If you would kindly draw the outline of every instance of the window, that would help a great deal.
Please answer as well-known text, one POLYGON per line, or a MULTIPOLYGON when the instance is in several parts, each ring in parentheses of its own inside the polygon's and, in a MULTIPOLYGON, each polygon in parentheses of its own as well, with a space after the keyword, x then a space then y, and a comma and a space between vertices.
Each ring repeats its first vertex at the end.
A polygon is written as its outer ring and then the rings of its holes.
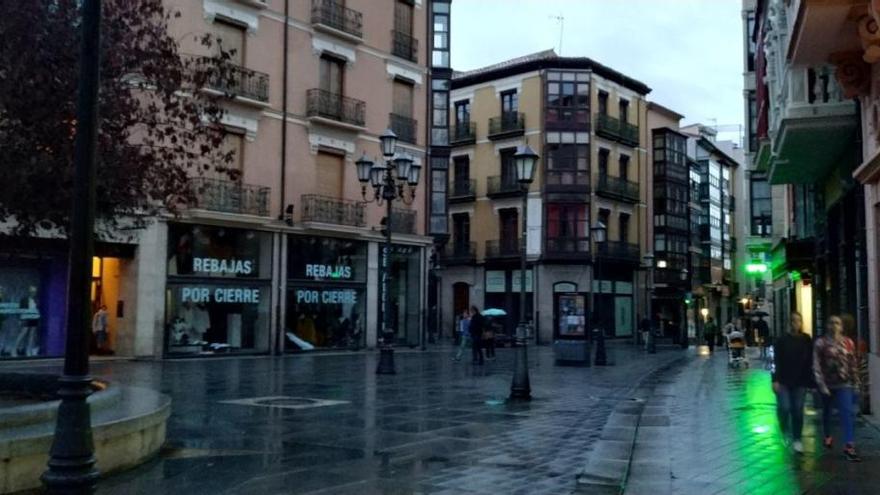
POLYGON ((604 116, 608 115, 608 93, 604 91, 598 91, 598 113, 604 116))
POLYGON ((589 185, 589 155, 590 149, 588 145, 565 144, 548 144, 545 148, 545 164, 547 172, 546 181, 547 185, 589 185))
POLYGON ((413 7, 411 3, 405 0, 398 0, 395 2, 394 17, 394 30, 405 35, 412 36, 413 32, 413 7))
POLYGON ((756 94, 754 90, 750 90, 748 93, 748 129, 749 151, 752 152, 756 152, 758 143, 757 134, 757 117, 756 98, 756 94))
POLYGON ((747 43, 747 60, 746 64, 747 68, 747 72, 753 72, 755 69, 755 64, 756 44, 753 37, 753 33, 756 21, 754 12, 749 12, 747 18, 746 27, 747 31, 746 35, 747 43))
POLYGON ((342 198, 344 187, 344 155, 318 151, 316 159, 316 180, 315 193, 324 196, 334 198, 342 198))
POLYGON ((619 102, 619 120, 622 122, 628 122, 629 104, 628 100, 620 99, 619 102))
POLYGON ((618 233, 620 242, 626 243, 629 242, 629 235, 630 215, 622 212, 619 216, 619 229, 618 233))
POLYGON ((515 119, 518 112, 518 94, 516 90, 501 92, 501 109, 503 118, 511 118, 515 119))
POLYGON ((501 180, 503 185, 510 186, 517 184, 517 177, 514 156, 516 152, 516 148, 507 148, 509 149, 504 149, 499 152, 501 164, 501 180))
POLYGON ((431 186, 431 193, 430 210, 431 214, 430 227, 431 233, 436 234, 445 234, 448 232, 446 204, 447 206, 447 192, 448 170, 445 169, 446 165, 446 158, 442 157, 432 157, 431 186), (445 167, 438 170, 438 165, 445 167))
POLYGON ((547 204, 547 220, 546 233, 548 239, 565 238, 585 238, 588 236, 587 219, 587 205, 573 204, 547 204))
POLYGON ((449 51, 449 3, 434 2, 433 8, 434 12, 433 19, 433 30, 434 36, 432 50, 432 67, 448 68, 450 64, 449 51))
POLYGON ((241 66, 245 66, 245 27, 231 22, 228 22, 221 18, 215 18, 212 33, 217 39, 217 49, 229 53, 229 63, 241 66))
POLYGON ((628 180, 629 156, 624 155, 620 155, 619 160, 619 177, 623 180, 628 180))
POLYGON ((548 72, 546 87, 546 121, 551 124, 556 123, 564 123, 589 124, 589 86, 587 74, 564 72, 548 72))
POLYGON ((766 237, 772 235, 772 195, 770 185, 765 177, 761 176, 753 176, 750 180, 750 193, 751 235, 766 237))
POLYGON ((397 115, 409 118, 412 118, 413 114, 413 95, 414 89, 412 84, 401 80, 395 79, 393 85, 393 113, 397 115))
POLYGON ((448 144, 448 128, 449 124, 448 107, 449 100, 447 91, 434 89, 432 95, 432 101, 433 105, 432 114, 433 114, 431 143, 434 145, 439 145, 443 146, 448 144))
POLYGON ((515 251, 519 244, 518 225, 518 210, 514 208, 508 208, 499 210, 500 224, 499 240, 504 252, 508 252, 515 251))
POLYGON ((606 231, 606 241, 607 239, 607 230, 609 227, 610 210, 602 208, 603 209, 599 209, 598 216, 598 221, 605 227, 606 231))
POLYGON ((600 177, 608 177, 608 163, 610 151, 606 149, 600 148, 598 156, 598 172, 600 177))
POLYGON ((453 240, 454 246, 462 247, 470 244, 470 221, 468 213, 452 214, 453 222, 453 240))
POLYGON ((457 156, 453 158, 454 164, 454 179, 456 184, 462 184, 469 180, 470 176, 469 171, 469 157, 466 155, 462 156, 457 156))
POLYGON ((343 95, 343 90, 344 62, 337 58, 325 55, 322 55, 320 59, 319 76, 320 89, 336 95, 343 95))
POLYGON ((469 125, 470 119, 470 101, 468 100, 461 101, 455 102, 455 123, 457 127, 463 127, 469 125))

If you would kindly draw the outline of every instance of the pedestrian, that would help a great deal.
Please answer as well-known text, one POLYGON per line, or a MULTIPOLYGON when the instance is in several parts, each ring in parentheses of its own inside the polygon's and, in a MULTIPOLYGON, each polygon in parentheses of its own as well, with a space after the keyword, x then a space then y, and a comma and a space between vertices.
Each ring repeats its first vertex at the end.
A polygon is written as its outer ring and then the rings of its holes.
POLYGON ((495 328, 496 324, 493 318, 485 319, 485 326, 482 335, 482 346, 486 349, 485 355, 487 360, 493 361, 496 359, 495 354, 495 328))
POLYGON ((458 324, 459 346, 457 353, 453 359, 456 361, 460 361, 465 348, 470 345, 470 313, 466 308, 462 313, 458 324))
POLYGON ((759 316, 755 326, 759 344, 761 349, 761 358, 767 359, 768 348, 770 345, 770 331, 768 323, 763 318, 763 316, 759 316))
POLYGON ((486 322, 478 307, 472 305, 469 329, 471 340, 473 364, 476 365, 484 365, 484 358, 482 350, 482 334, 486 327, 486 322))
POLYGON ((793 451, 803 454, 802 433, 804 418, 804 401, 806 388, 812 386, 813 343, 811 337, 803 331, 803 319, 799 312, 793 311, 790 316, 790 331, 775 341, 774 365, 772 379, 772 387, 777 399, 777 416, 784 441, 788 444, 790 438, 793 451))
POLYGON ((728 318, 728 320, 723 329, 722 341, 727 347, 730 334, 736 330, 734 323, 732 318, 728 318))
POLYGON ((705 323, 704 328, 705 338, 709 348, 709 352, 713 354, 718 331, 717 326, 714 321, 713 317, 708 316, 705 323))
POLYGON ((639 324, 639 329, 641 333, 645 349, 647 350, 649 338, 648 337, 651 327, 651 322, 647 315, 644 315, 641 320, 639 324))
POLYGON ((95 339, 97 353, 101 353, 105 351, 108 335, 108 314, 106 305, 101 305, 100 307, 93 316, 92 325, 92 329, 95 339))
POLYGON ((823 396, 823 416, 824 446, 830 450, 834 444, 831 429, 831 408, 836 407, 840 416, 844 443, 844 456, 851 461, 860 461, 854 445, 854 424, 855 420, 854 403, 854 394, 859 388, 859 376, 855 345, 851 339, 843 335, 843 322, 839 316, 833 315, 828 320, 825 334, 816 340, 814 347, 813 369, 817 388, 823 396))

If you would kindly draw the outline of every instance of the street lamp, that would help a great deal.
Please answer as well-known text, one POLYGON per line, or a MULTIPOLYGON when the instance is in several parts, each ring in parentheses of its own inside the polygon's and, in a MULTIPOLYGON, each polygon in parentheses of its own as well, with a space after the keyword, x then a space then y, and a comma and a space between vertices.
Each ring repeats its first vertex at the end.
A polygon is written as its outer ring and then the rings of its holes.
MULTIPOLYGON (((688 327, 687 306, 686 302, 680 306, 682 313, 680 320, 682 326, 681 333, 681 339, 680 344, 681 348, 686 349, 688 348, 688 327)), ((686 292, 690 290, 690 288, 686 283, 688 279, 689 272, 686 268, 682 268, 680 274, 680 281, 685 282, 686 292)))
MULTIPOLYGON (((652 305, 654 286, 654 255, 651 253, 647 253, 643 256, 644 264, 647 269, 646 291, 647 295, 646 302, 646 308, 648 324, 648 332, 646 339, 647 349, 649 353, 656 353, 656 346, 654 336, 653 321, 653 312, 652 305)), ((661 268, 666 268, 666 260, 661 260, 656 264, 661 268)))
POLYGON ((517 350, 515 355, 514 368, 510 394, 510 400, 531 400, 531 393, 528 366, 527 346, 528 324, 526 320, 526 279, 527 213, 528 189, 534 178, 536 164, 539 157, 528 145, 519 146, 514 156, 514 162, 517 178, 522 194, 522 221, 520 263, 520 297, 519 320, 516 332, 517 350))
MULTIPOLYGON (((597 348, 595 360, 595 365, 600 366, 607 365, 607 356, 604 341, 604 328, 600 328, 597 337, 597 348)), ((604 245, 607 239, 607 226, 599 220, 591 229, 591 234, 598 251, 599 245, 604 245)), ((598 281, 597 285, 600 293, 602 283, 600 273, 600 258, 597 251, 597 255, 593 257, 594 269, 594 278, 598 281)), ((598 320, 595 316, 597 305, 596 289, 592 293, 592 312, 593 320, 598 320)), ((593 329, 588 329, 591 334, 593 329)), ((588 353, 587 359, 591 358, 588 353)))
POLYGON ((398 138, 392 130, 386 129, 380 137, 381 148, 385 163, 380 160, 375 162, 364 154, 355 162, 358 180, 362 185, 362 196, 365 202, 386 206, 386 214, 384 230, 385 240, 381 256, 380 271, 380 300, 381 316, 378 320, 380 327, 376 332, 380 337, 380 359, 376 370, 376 374, 395 374, 393 341, 396 334, 391 320, 390 271, 392 220, 392 204, 395 199, 409 205, 415 200, 415 189, 419 182, 421 166, 404 153, 398 153, 397 146, 398 138), (374 190, 372 195, 368 193, 368 184, 374 190))
POLYGON ((89 295, 91 286, 95 207, 95 178, 97 131, 99 124, 98 106, 100 66, 100 38, 101 2, 97 0, 84 0, 81 4, 82 11, 78 92, 76 111, 77 124, 75 138, 73 196, 69 242, 67 312, 68 326, 66 338, 63 374, 58 381, 58 391, 61 401, 57 411, 55 432, 49 454, 48 469, 40 477, 49 494, 93 494, 98 474, 94 467, 95 463, 90 408, 87 399, 92 392, 92 381, 89 375, 89 358, 88 335, 91 320, 89 295))

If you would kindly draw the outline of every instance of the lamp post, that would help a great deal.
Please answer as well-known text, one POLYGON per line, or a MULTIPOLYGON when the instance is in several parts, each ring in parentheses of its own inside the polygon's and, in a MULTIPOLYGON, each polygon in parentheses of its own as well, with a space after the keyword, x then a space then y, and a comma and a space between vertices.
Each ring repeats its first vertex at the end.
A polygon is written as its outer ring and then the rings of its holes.
MULTIPOLYGON (((680 346, 684 349, 688 349, 688 328, 687 307, 686 303, 681 305, 682 313, 680 321, 682 325, 680 346)), ((680 273, 680 281, 685 282, 686 290, 689 291, 691 286, 687 283, 689 272, 686 268, 683 268, 680 273)))
POLYGON ((529 186, 533 181, 537 161, 539 157, 529 146, 519 146, 514 158, 516 174, 522 193, 522 221, 520 253, 520 297, 519 320, 516 332, 517 350, 515 355, 514 368, 510 394, 510 400, 531 400, 531 392, 528 368, 527 343, 528 331, 528 324, 526 320, 526 274, 527 218, 528 194, 529 186))
MULTIPOLYGON (((600 258, 597 251, 593 258, 594 270, 594 277, 597 282, 598 291, 594 290, 592 296, 592 305, 593 321, 599 321, 595 316, 597 305, 597 292, 601 292, 601 288, 602 282, 600 274, 600 267, 601 263, 600 258)), ((607 365, 607 357, 604 340, 604 328, 600 328, 597 337, 597 349, 594 363, 598 366, 602 366, 607 365)), ((604 245, 607 239, 607 226, 599 220, 591 229, 591 234, 598 251, 598 245, 604 245)), ((594 329, 589 329, 591 334, 594 329)), ((588 354, 587 359, 591 358, 588 354)))
MULTIPOLYGON (((648 328, 648 333, 646 337, 646 345, 648 353, 656 353, 656 345, 654 335, 654 324, 652 303, 654 287, 654 255, 651 253, 647 253, 643 256, 644 264, 647 269, 646 292, 646 304, 647 318, 649 323, 648 328)), ((661 260, 656 264, 664 269, 667 265, 665 260, 661 260)))
POLYGON ((421 166, 405 155, 397 153, 397 137, 393 131, 386 129, 380 137, 382 152, 384 161, 373 161, 364 154, 356 162, 358 179, 362 185, 362 196, 365 202, 386 206, 386 214, 384 230, 385 240, 381 255, 380 270, 380 315, 377 332, 380 337, 380 359, 376 370, 376 374, 395 374, 393 340, 397 337, 391 318, 390 274, 392 220, 392 202, 397 199, 408 205, 415 200, 415 189, 419 181, 421 166), (372 186, 373 194, 368 194, 367 185, 372 186))
POLYGON ((69 268, 67 310, 68 324, 63 375, 59 379, 58 395, 61 397, 47 471, 42 474, 41 480, 50 494, 92 494, 98 474, 94 467, 95 462, 90 410, 87 398, 92 392, 89 364, 90 295, 95 209, 95 159, 99 116, 98 111, 101 1, 97 0, 83 0, 82 5, 82 28, 74 160, 75 172, 69 243, 69 268))

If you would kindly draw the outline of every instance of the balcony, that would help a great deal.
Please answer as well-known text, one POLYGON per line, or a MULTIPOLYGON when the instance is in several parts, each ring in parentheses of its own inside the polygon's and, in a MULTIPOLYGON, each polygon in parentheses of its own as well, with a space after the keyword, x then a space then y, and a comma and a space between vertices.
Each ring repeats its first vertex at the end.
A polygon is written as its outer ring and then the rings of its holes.
POLYGON ((307 93, 307 115, 309 119, 332 124, 342 124, 346 127, 363 128, 365 124, 365 102, 319 89, 309 89, 307 93))
POLYGON ((218 212, 264 216, 269 216, 269 206, 270 188, 266 187, 251 185, 229 180, 205 178, 194 178, 189 181, 196 200, 193 207, 218 212))
POLYGON ((600 136, 630 146, 638 146, 639 142, 639 127, 610 116, 606 114, 596 113, 596 120, 595 133, 600 136))
POLYGON ((559 236, 553 237, 547 236, 544 242, 544 259, 551 260, 585 260, 590 258, 590 241, 589 237, 579 237, 559 236))
POLYGON ((609 260, 625 262, 640 263, 640 249, 638 244, 616 241, 605 241, 607 242, 596 243, 595 249, 596 257, 603 260, 609 260))
POLYGON ((392 113, 389 116, 389 126, 391 129, 397 136, 399 140, 407 143, 416 144, 417 122, 416 120, 408 117, 392 113))
POLYGON ((487 195, 491 198, 497 198, 511 196, 518 196, 522 194, 522 188, 515 177, 501 175, 503 176, 491 176, 487 178, 487 195))
POLYGON ((771 87, 773 101, 782 103, 771 108, 769 131, 772 143, 773 156, 770 166, 770 180, 772 184, 811 184, 823 179, 838 165, 856 162, 857 138, 859 124, 854 101, 845 98, 835 78, 833 66, 825 65, 814 67, 786 67, 784 76, 771 87))
POLYGON ((391 53, 396 56, 412 62, 417 62, 418 58, 418 40, 406 33, 396 30, 391 30, 391 36, 392 40, 391 53))
MULTIPOLYGON (((799 65, 815 64, 825 62, 831 54, 853 52, 861 53, 863 49, 859 35, 858 15, 852 15, 858 3, 870 4, 856 0, 829 1, 825 0, 791 0, 786 3, 785 17, 788 21, 787 32, 788 46, 785 48, 791 63, 799 65)), ((870 15, 870 9, 862 15, 870 15)))
POLYGON ((545 173, 545 179, 544 188, 546 193, 571 193, 584 195, 583 200, 587 201, 591 192, 590 173, 588 170, 547 170, 545 173))
POLYGON ((441 259, 445 265, 472 264, 476 262, 476 243, 472 242, 467 242, 451 241, 444 246, 441 259))
POLYGON ((485 242, 485 258, 493 260, 519 259, 521 251, 520 241, 519 236, 511 238, 506 238, 502 240, 490 240, 485 242))
POLYGON ((489 118, 489 130, 488 135, 489 139, 495 140, 500 139, 523 135, 525 131, 525 118, 523 113, 509 112, 496 117, 489 118))
POLYGON ((457 203, 474 201, 476 197, 476 179, 456 179, 452 184, 449 194, 449 203, 457 203))
POLYGON ((598 195, 622 201, 631 202, 635 203, 639 201, 639 184, 634 182, 619 178, 606 175, 600 175, 597 185, 596 192, 598 195))
POLYGON ((476 141, 476 123, 472 122, 464 122, 453 127, 450 134, 450 145, 455 146, 474 144, 476 141))
POLYGON ((365 208, 364 203, 355 201, 345 200, 324 196, 307 194, 301 197, 302 222, 315 222, 338 225, 361 227, 365 226, 365 208))
MULTIPOLYGON (((269 78, 268 74, 225 62, 219 70, 211 70, 206 85, 209 89, 223 93, 231 97, 238 97, 264 104, 269 102, 269 78)), ((217 62, 207 57, 195 57, 195 64, 210 67, 217 62)))
POLYGON ((413 210, 397 208, 392 208, 392 220, 391 229, 393 233, 414 235, 416 231, 417 212, 413 210))
POLYGON ((312 15, 311 20, 312 24, 315 29, 329 32, 340 36, 344 39, 355 42, 360 42, 363 37, 363 32, 362 13, 353 9, 347 8, 342 4, 333 0, 312 0, 312 15))

